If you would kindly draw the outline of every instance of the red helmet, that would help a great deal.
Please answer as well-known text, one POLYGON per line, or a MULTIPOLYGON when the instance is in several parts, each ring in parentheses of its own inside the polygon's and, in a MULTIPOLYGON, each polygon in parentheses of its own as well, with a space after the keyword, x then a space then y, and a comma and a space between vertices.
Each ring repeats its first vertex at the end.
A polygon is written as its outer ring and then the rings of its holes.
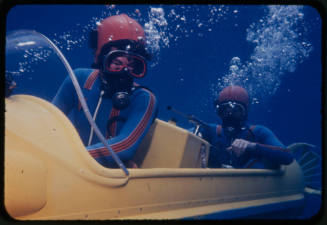
POLYGON ((136 21, 125 14, 119 14, 121 15, 116 15, 108 17, 100 22, 100 23, 97 27, 97 48, 95 54, 95 61, 97 62, 100 53, 103 46, 110 42, 121 40, 129 40, 138 42, 145 46, 145 34, 143 29, 141 25, 136 21))
POLYGON ((239 86, 233 85, 232 85, 224 88, 219 94, 219 96, 217 100, 216 101, 217 104, 219 104, 223 102, 231 101, 235 101, 241 103, 247 108, 248 108, 249 104, 249 96, 247 91, 243 88, 239 86))

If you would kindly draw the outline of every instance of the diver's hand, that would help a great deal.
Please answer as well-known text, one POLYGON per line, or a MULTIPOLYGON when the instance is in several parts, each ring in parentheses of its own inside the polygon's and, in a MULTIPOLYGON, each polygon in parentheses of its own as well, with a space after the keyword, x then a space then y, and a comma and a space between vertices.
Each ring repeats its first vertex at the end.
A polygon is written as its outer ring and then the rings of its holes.
POLYGON ((232 151, 238 157, 239 157, 248 149, 255 149, 256 147, 256 143, 251 142, 243 139, 235 139, 231 145, 231 146, 227 148, 228 151, 232 151))

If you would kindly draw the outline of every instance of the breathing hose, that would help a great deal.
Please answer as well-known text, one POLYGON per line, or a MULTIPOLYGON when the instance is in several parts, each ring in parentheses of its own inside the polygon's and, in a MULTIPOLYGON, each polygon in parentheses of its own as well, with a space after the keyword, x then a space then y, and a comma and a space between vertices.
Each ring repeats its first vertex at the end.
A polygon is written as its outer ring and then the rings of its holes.
POLYGON ((72 69, 65 57, 55 44, 49 39, 44 35, 35 31, 32 31, 39 35, 43 37, 51 46, 59 57, 62 62, 67 70, 69 75, 71 79, 77 94, 82 107, 86 117, 97 136, 103 144, 108 150, 111 154, 113 158, 120 168, 122 169, 126 176, 129 176, 129 172, 122 162, 112 149, 110 147, 106 140, 95 123, 92 117, 82 92, 80 86, 72 69))

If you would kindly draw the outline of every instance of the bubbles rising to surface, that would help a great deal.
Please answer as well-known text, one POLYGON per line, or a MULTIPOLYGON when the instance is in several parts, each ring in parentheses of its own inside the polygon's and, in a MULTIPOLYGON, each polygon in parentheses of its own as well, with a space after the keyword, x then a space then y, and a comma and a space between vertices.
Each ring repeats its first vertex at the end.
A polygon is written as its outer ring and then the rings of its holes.
POLYGON ((213 88, 213 95, 217 95, 221 89, 229 85, 240 85, 249 90, 251 96, 255 99, 252 103, 257 103, 275 94, 279 87, 283 76, 287 73, 291 73, 295 71, 298 64, 302 63, 310 54, 313 48, 311 44, 306 42, 303 33, 307 30, 303 21, 303 15, 302 11, 303 7, 299 6, 268 6, 268 12, 265 17, 250 25, 247 31, 247 35, 246 40, 254 44, 254 49, 249 61, 240 64, 240 60, 237 56, 231 59, 229 72, 220 78, 213 88))
MULTIPOLYGON (((213 27, 219 23, 229 11, 229 7, 222 5, 199 5, 195 7, 191 5, 170 5, 159 7, 150 6, 137 8, 129 6, 119 5, 108 4, 101 9, 97 16, 93 16, 86 24, 82 23, 77 23, 71 28, 60 33, 56 33, 48 36, 63 52, 72 51, 77 48, 85 47, 85 43, 88 39, 88 35, 91 30, 96 29, 97 24, 103 19, 109 16, 125 13, 132 18, 138 21, 144 28, 147 38, 147 47, 150 53, 154 54, 154 59, 151 66, 158 65, 160 51, 161 49, 170 47, 173 45, 178 45, 179 41, 192 35, 196 35, 201 38, 205 37, 207 32, 213 31, 213 27), (205 18, 198 12, 205 10, 205 18), (190 25, 195 28, 189 28, 190 25)), ((238 12, 233 11, 232 14, 237 14, 238 12)))
POLYGON ((165 14, 163 9, 161 8, 150 8, 149 15, 148 13, 149 19, 149 20, 144 26, 144 30, 146 34, 147 40, 147 45, 148 51, 152 53, 154 55, 155 59, 151 65, 151 66, 155 66, 158 62, 158 58, 160 51, 160 46, 162 45, 166 47, 169 47, 169 38, 167 35, 167 26, 168 24, 166 19, 165 18, 165 14))
MULTIPOLYGON (((245 59, 238 56, 232 57, 228 66, 226 74, 217 74, 217 82, 210 87, 211 83, 207 87, 214 97, 224 87, 231 84, 236 84, 245 86, 253 97, 258 99, 254 102, 259 102, 274 94, 278 89, 284 74, 295 72, 298 64, 308 58, 313 46, 305 40, 306 28, 303 21, 305 16, 301 6, 266 6, 266 15, 247 27, 245 40, 253 46, 253 52, 245 59)), ((243 9, 224 5, 184 5, 142 6, 135 8, 135 6, 108 5, 100 9, 99 13, 88 20, 86 24, 82 22, 75 24, 71 29, 48 36, 63 52, 72 51, 77 48, 84 48, 90 30, 95 29, 98 22, 109 16, 125 13, 140 23, 144 28, 147 38, 147 48, 154 55, 154 59, 149 63, 152 67, 159 64, 161 50, 168 48, 172 49, 188 38, 198 37, 199 41, 206 40, 206 37, 228 23, 238 23, 237 18, 241 18, 243 9)), ((44 49, 27 50, 23 55, 14 72, 18 74, 31 70, 34 64, 46 60, 50 52, 44 49)), ((182 70, 177 80, 188 82, 182 70)), ((220 36, 216 35, 218 41, 220 36)))

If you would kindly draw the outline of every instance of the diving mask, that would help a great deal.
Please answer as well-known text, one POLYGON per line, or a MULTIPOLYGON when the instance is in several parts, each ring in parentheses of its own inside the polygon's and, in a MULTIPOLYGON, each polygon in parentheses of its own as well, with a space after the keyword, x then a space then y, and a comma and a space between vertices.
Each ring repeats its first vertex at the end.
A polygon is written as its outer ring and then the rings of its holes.
POLYGON ((132 52, 124 50, 116 50, 109 52, 105 57, 103 63, 103 68, 104 72, 111 73, 111 74, 116 73, 126 72, 133 77, 137 78, 141 78, 145 76, 147 70, 147 66, 146 61, 142 56, 132 52))
POLYGON ((230 101, 222 103, 216 105, 216 111, 219 117, 223 118, 221 119, 227 118, 231 118, 239 120, 243 120, 246 116, 247 112, 246 108, 241 104, 233 101, 230 101))

